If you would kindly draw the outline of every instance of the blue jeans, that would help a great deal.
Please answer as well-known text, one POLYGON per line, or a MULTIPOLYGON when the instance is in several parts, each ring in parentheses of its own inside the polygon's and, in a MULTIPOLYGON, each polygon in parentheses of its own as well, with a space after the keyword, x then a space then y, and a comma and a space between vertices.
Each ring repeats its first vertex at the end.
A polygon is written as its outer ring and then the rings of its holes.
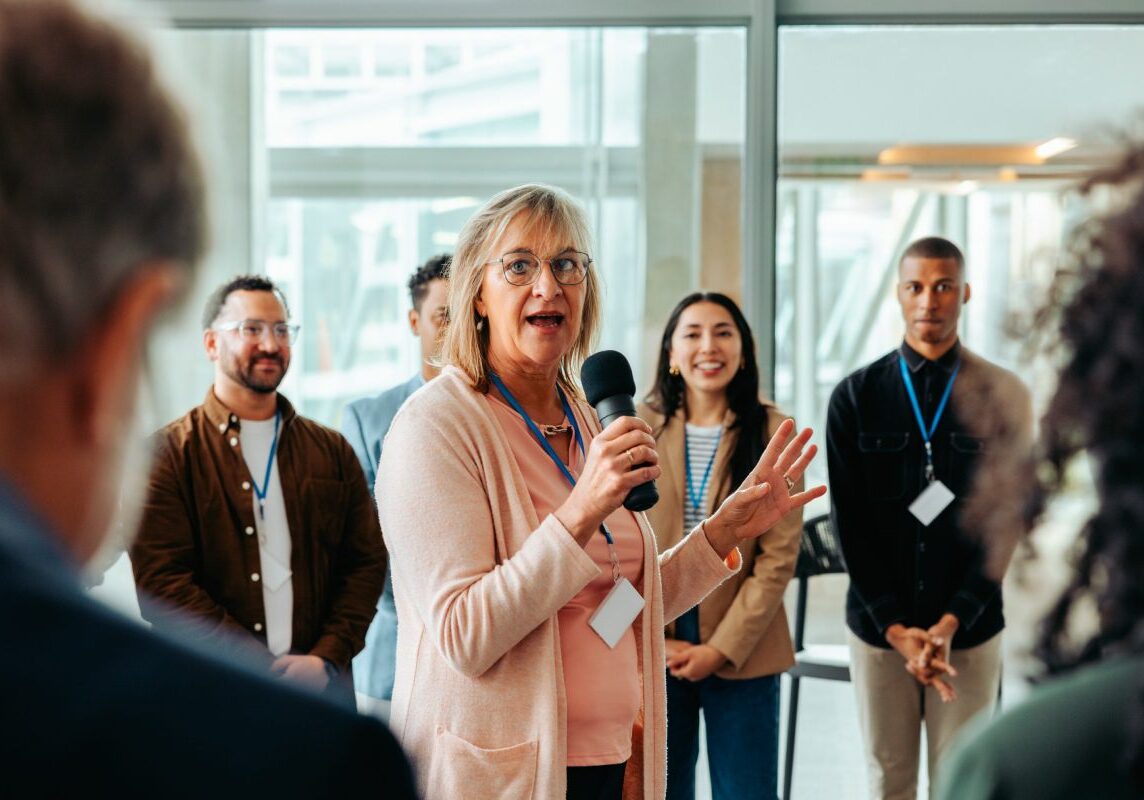
POLYGON ((667 735, 668 741, 667 800, 692 800, 695 796, 695 776, 699 744, 699 713, 702 708, 706 729, 707 754, 714 800, 746 800, 750 798, 777 799, 779 716, 779 675, 741 680, 727 680, 713 675, 699 682, 680 680, 667 675, 667 735))

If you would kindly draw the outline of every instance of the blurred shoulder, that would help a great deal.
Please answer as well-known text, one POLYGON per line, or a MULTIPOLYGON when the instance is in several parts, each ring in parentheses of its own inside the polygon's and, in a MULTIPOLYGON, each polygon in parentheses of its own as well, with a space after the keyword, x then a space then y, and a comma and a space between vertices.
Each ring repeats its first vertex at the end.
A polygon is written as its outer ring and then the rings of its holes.
POLYGON ((1130 738, 1131 716, 1136 713, 1144 669, 1144 656, 1130 656, 1087 667, 1035 688, 1026 700, 993 720, 978 722, 952 754, 944 770, 943 800, 978 798, 1024 798, 1050 800, 1089 796, 1112 800, 1136 796, 1122 759, 1130 738))

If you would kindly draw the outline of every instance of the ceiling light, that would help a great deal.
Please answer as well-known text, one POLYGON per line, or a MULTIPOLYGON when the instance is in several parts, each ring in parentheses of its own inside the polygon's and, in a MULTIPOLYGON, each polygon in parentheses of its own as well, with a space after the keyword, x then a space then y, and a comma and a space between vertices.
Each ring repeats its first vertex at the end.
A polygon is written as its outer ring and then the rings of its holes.
POLYGON ((1055 137, 1044 142, 1033 149, 1035 153, 1041 160, 1047 160, 1053 157, 1076 147, 1077 143, 1075 140, 1063 137, 1055 137))

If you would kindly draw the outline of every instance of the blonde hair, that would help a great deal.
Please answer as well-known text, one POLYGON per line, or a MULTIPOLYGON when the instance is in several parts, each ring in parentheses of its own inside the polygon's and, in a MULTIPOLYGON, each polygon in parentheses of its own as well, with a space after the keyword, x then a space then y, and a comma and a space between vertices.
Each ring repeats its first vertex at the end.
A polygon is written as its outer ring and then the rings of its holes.
MULTIPOLYGON (((546 239, 570 242, 579 250, 590 252, 591 238, 585 212, 569 194, 559 188, 537 184, 527 184, 501 192, 492 198, 467 221, 460 234, 449 272, 449 320, 442 348, 442 361, 462 369, 480 392, 488 392, 490 369, 488 359, 489 330, 487 325, 481 325, 475 304, 483 282, 486 264, 496 256, 489 251, 518 214, 526 211, 525 229, 546 239)), ((578 376, 581 365, 593 348, 598 331, 602 301, 599 281, 594 268, 589 268, 584 284, 584 300, 579 334, 561 360, 557 381, 564 391, 580 395, 578 376)))

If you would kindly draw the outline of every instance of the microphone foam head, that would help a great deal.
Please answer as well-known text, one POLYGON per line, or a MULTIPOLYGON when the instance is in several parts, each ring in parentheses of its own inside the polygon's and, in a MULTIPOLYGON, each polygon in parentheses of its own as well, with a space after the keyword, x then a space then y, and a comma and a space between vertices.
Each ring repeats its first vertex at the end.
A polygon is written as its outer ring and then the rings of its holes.
POLYGON ((612 350, 604 350, 596 353, 587 358, 582 367, 581 380, 588 402, 594 407, 600 400, 617 395, 634 396, 636 391, 632 371, 627 359, 622 353, 612 350))

